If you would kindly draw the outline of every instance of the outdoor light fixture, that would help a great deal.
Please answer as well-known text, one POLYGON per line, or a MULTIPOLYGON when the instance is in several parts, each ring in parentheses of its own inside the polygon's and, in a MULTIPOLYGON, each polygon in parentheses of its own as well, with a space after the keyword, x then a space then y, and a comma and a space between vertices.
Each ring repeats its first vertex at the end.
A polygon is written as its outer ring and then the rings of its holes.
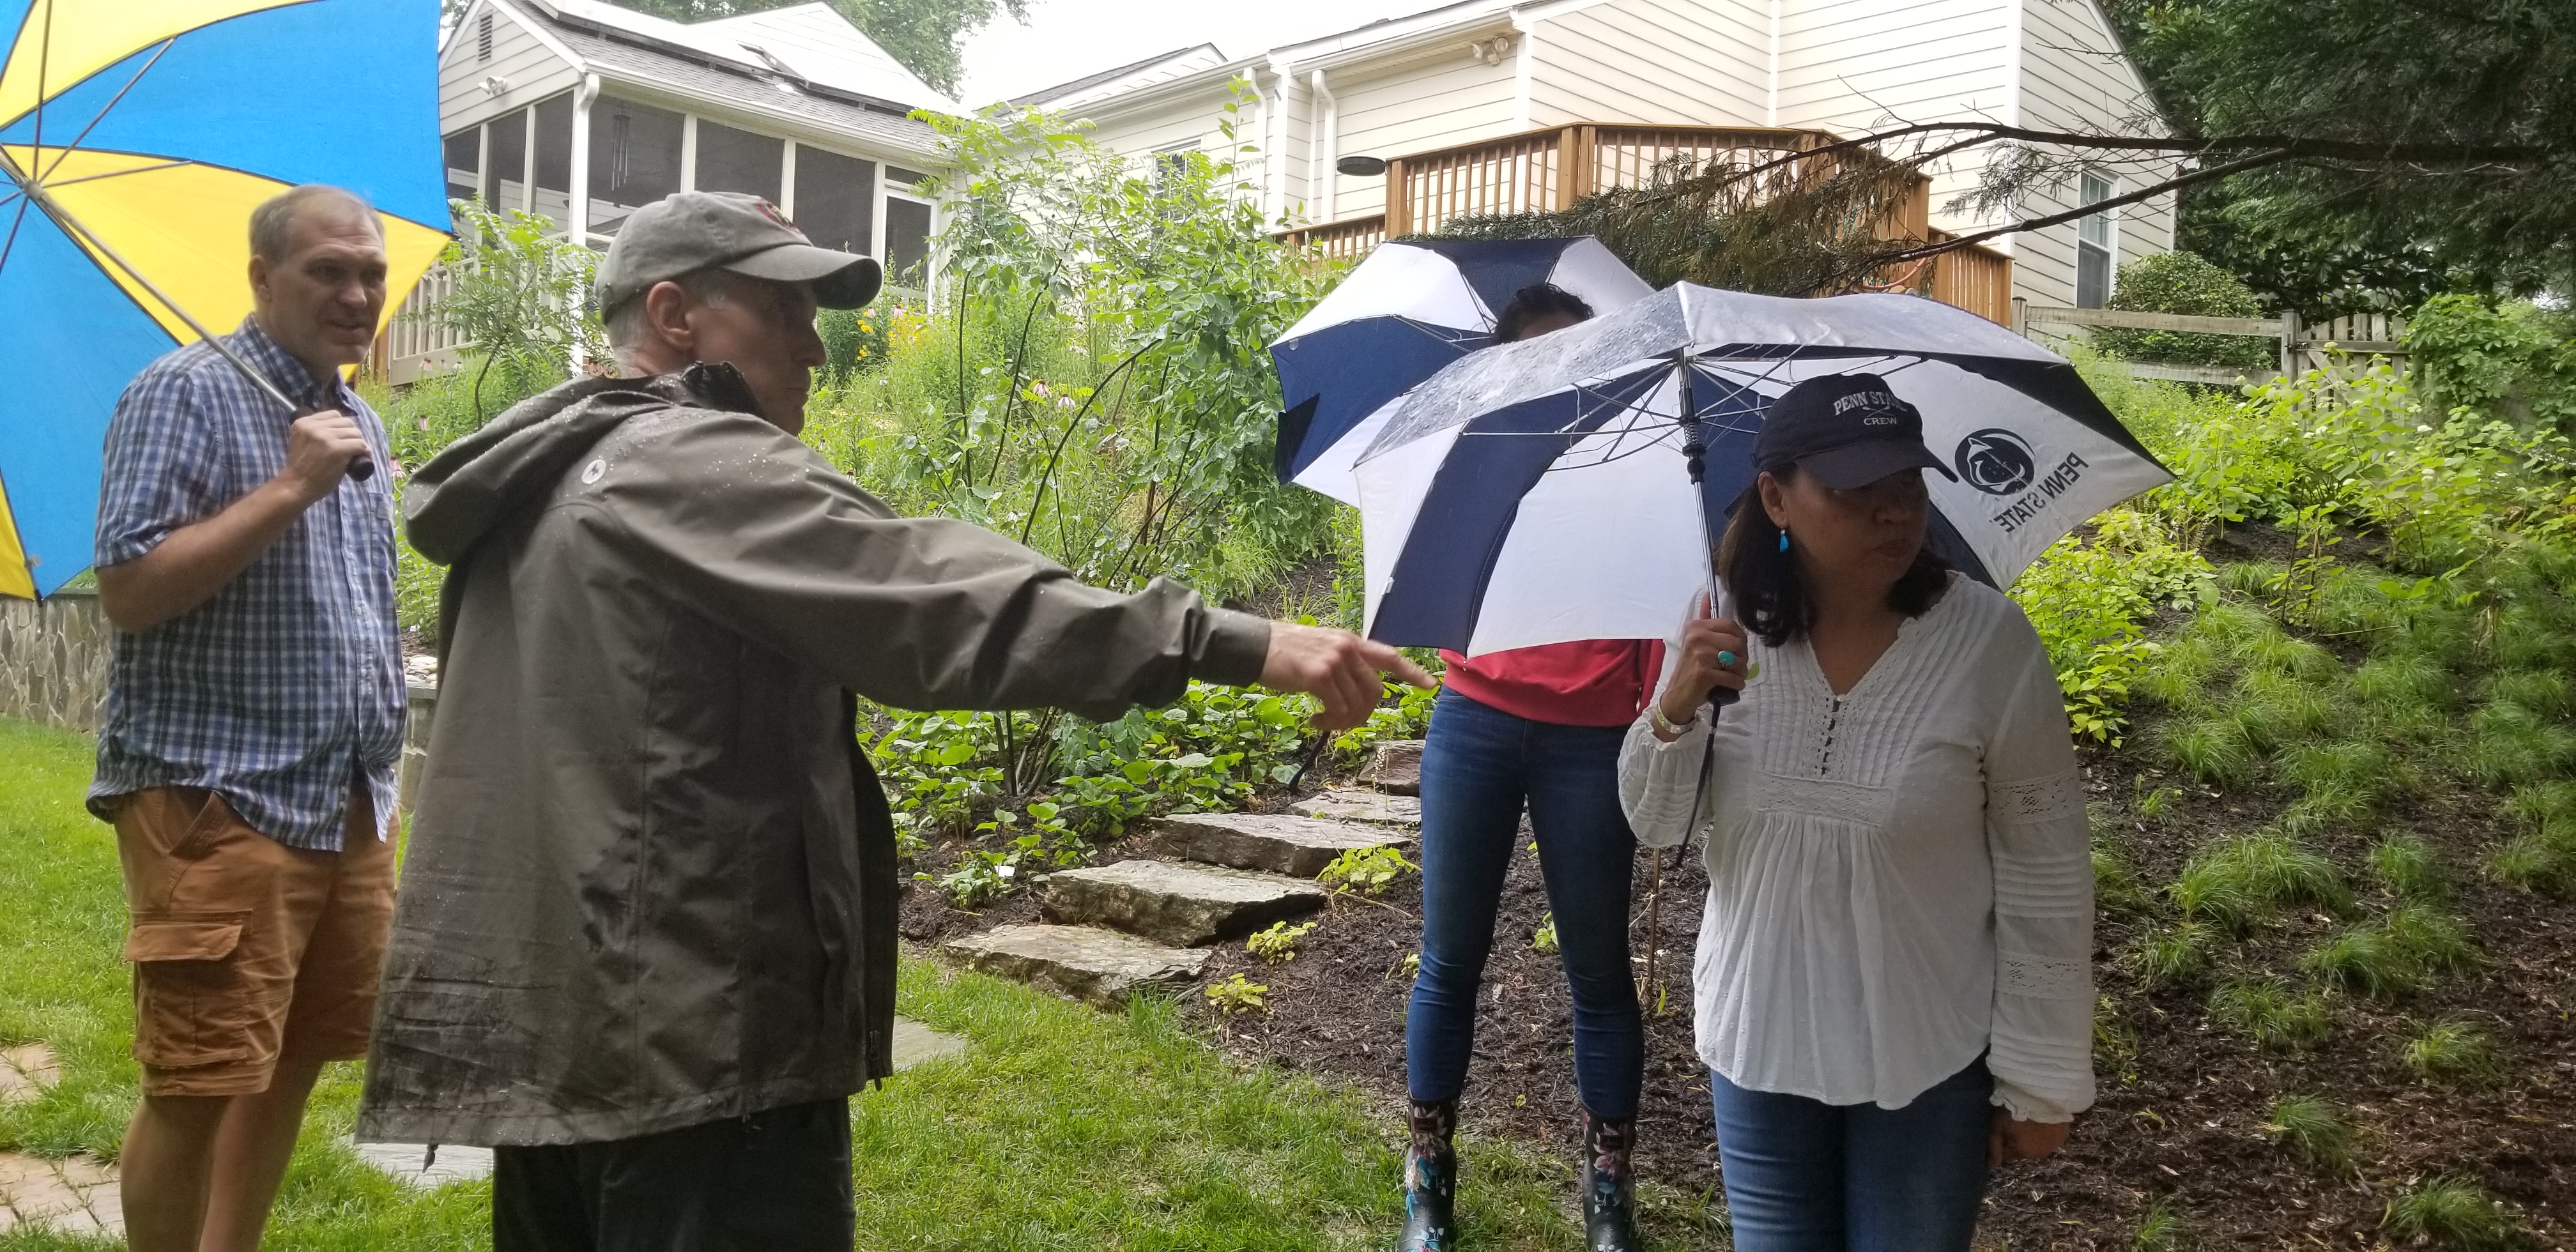
POLYGON ((1340 174, 1363 177, 1383 175, 1388 165, 1384 159, 1365 155, 1350 155, 1337 158, 1335 168, 1340 174))

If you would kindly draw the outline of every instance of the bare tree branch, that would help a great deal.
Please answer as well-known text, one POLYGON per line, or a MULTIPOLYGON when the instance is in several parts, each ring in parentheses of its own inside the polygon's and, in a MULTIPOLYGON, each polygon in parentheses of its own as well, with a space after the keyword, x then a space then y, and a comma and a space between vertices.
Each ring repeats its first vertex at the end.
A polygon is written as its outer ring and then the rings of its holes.
POLYGON ((2060 212, 2021 220, 1999 227, 1889 254, 1886 259, 1890 263, 1902 262, 1974 245, 1999 236, 2038 229, 2086 217, 2113 208, 2133 203, 2190 185, 2294 159, 2296 154, 2280 149, 2201 169, 2118 196, 2060 212))

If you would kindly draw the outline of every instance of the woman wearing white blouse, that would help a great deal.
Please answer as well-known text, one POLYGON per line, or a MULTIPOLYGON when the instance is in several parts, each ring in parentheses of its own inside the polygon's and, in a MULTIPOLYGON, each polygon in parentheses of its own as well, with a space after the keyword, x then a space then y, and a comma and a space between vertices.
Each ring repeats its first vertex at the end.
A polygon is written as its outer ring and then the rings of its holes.
POLYGON ((1738 1252, 1968 1248, 1991 1165, 2054 1152, 2090 1100, 2092 878, 2081 787, 2060 693, 2045 651, 2021 611, 1996 590, 1946 571, 1924 548, 1930 511, 1922 469, 1949 470, 1922 445, 1920 415, 1872 375, 1808 379, 1775 401, 1754 452, 1761 476, 1735 508, 1718 556, 1720 576, 1744 624, 1698 613, 1671 645, 1657 701, 1632 729, 1620 763, 1623 804, 1641 842, 1670 847, 1701 826, 1710 888, 1694 969, 1697 1053, 1711 1067, 1721 1163, 1738 1252), (1742 693, 1721 715, 1705 707, 1718 687, 1742 693))

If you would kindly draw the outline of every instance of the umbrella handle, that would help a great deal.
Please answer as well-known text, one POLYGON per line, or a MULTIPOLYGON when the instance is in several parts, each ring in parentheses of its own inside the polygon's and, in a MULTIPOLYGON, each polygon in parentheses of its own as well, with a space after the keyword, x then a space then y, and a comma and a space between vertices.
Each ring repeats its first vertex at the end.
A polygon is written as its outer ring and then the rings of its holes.
MULTIPOLYGON (((376 467, 371 457, 361 452, 346 465, 345 472, 350 479, 364 483, 373 477, 376 467)), ((291 405, 290 421, 321 412, 334 411, 326 406, 311 405, 297 406, 291 405)))
MULTIPOLYGON (((1716 578, 1713 546, 1708 527, 1704 494, 1706 448, 1701 438, 1701 424, 1696 409, 1693 376, 1687 353, 1676 355, 1680 413, 1677 419, 1683 434, 1682 454, 1693 491, 1693 510, 1701 532, 1703 559, 1711 562, 1706 587, 1707 603, 1720 618, 1732 618, 1732 596, 1721 591, 1716 578)), ((1709 702, 1713 714, 1740 699, 1740 692, 1719 686, 1711 691, 1709 702)))

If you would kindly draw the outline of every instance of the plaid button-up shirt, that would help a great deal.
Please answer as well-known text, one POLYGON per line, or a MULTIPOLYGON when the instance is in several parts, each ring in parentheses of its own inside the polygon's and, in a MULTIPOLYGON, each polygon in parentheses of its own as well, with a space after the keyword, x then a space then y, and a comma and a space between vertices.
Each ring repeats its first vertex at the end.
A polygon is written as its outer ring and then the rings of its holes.
MULTIPOLYGON (((350 414, 365 434, 381 472, 364 482, 346 478, 309 508, 238 576, 202 605, 138 634, 117 632, 89 806, 104 818, 114 797, 163 784, 204 787, 222 794, 246 823, 289 847, 339 850, 353 782, 370 786, 380 837, 390 828, 406 707, 394 597, 395 543, 385 434, 373 411, 336 378, 327 390, 250 320, 226 343, 300 404, 334 407, 350 414)), ((284 470, 291 416, 202 342, 181 348, 148 366, 122 393, 107 435, 95 559, 101 567, 143 556, 179 528, 212 516, 284 470)))

